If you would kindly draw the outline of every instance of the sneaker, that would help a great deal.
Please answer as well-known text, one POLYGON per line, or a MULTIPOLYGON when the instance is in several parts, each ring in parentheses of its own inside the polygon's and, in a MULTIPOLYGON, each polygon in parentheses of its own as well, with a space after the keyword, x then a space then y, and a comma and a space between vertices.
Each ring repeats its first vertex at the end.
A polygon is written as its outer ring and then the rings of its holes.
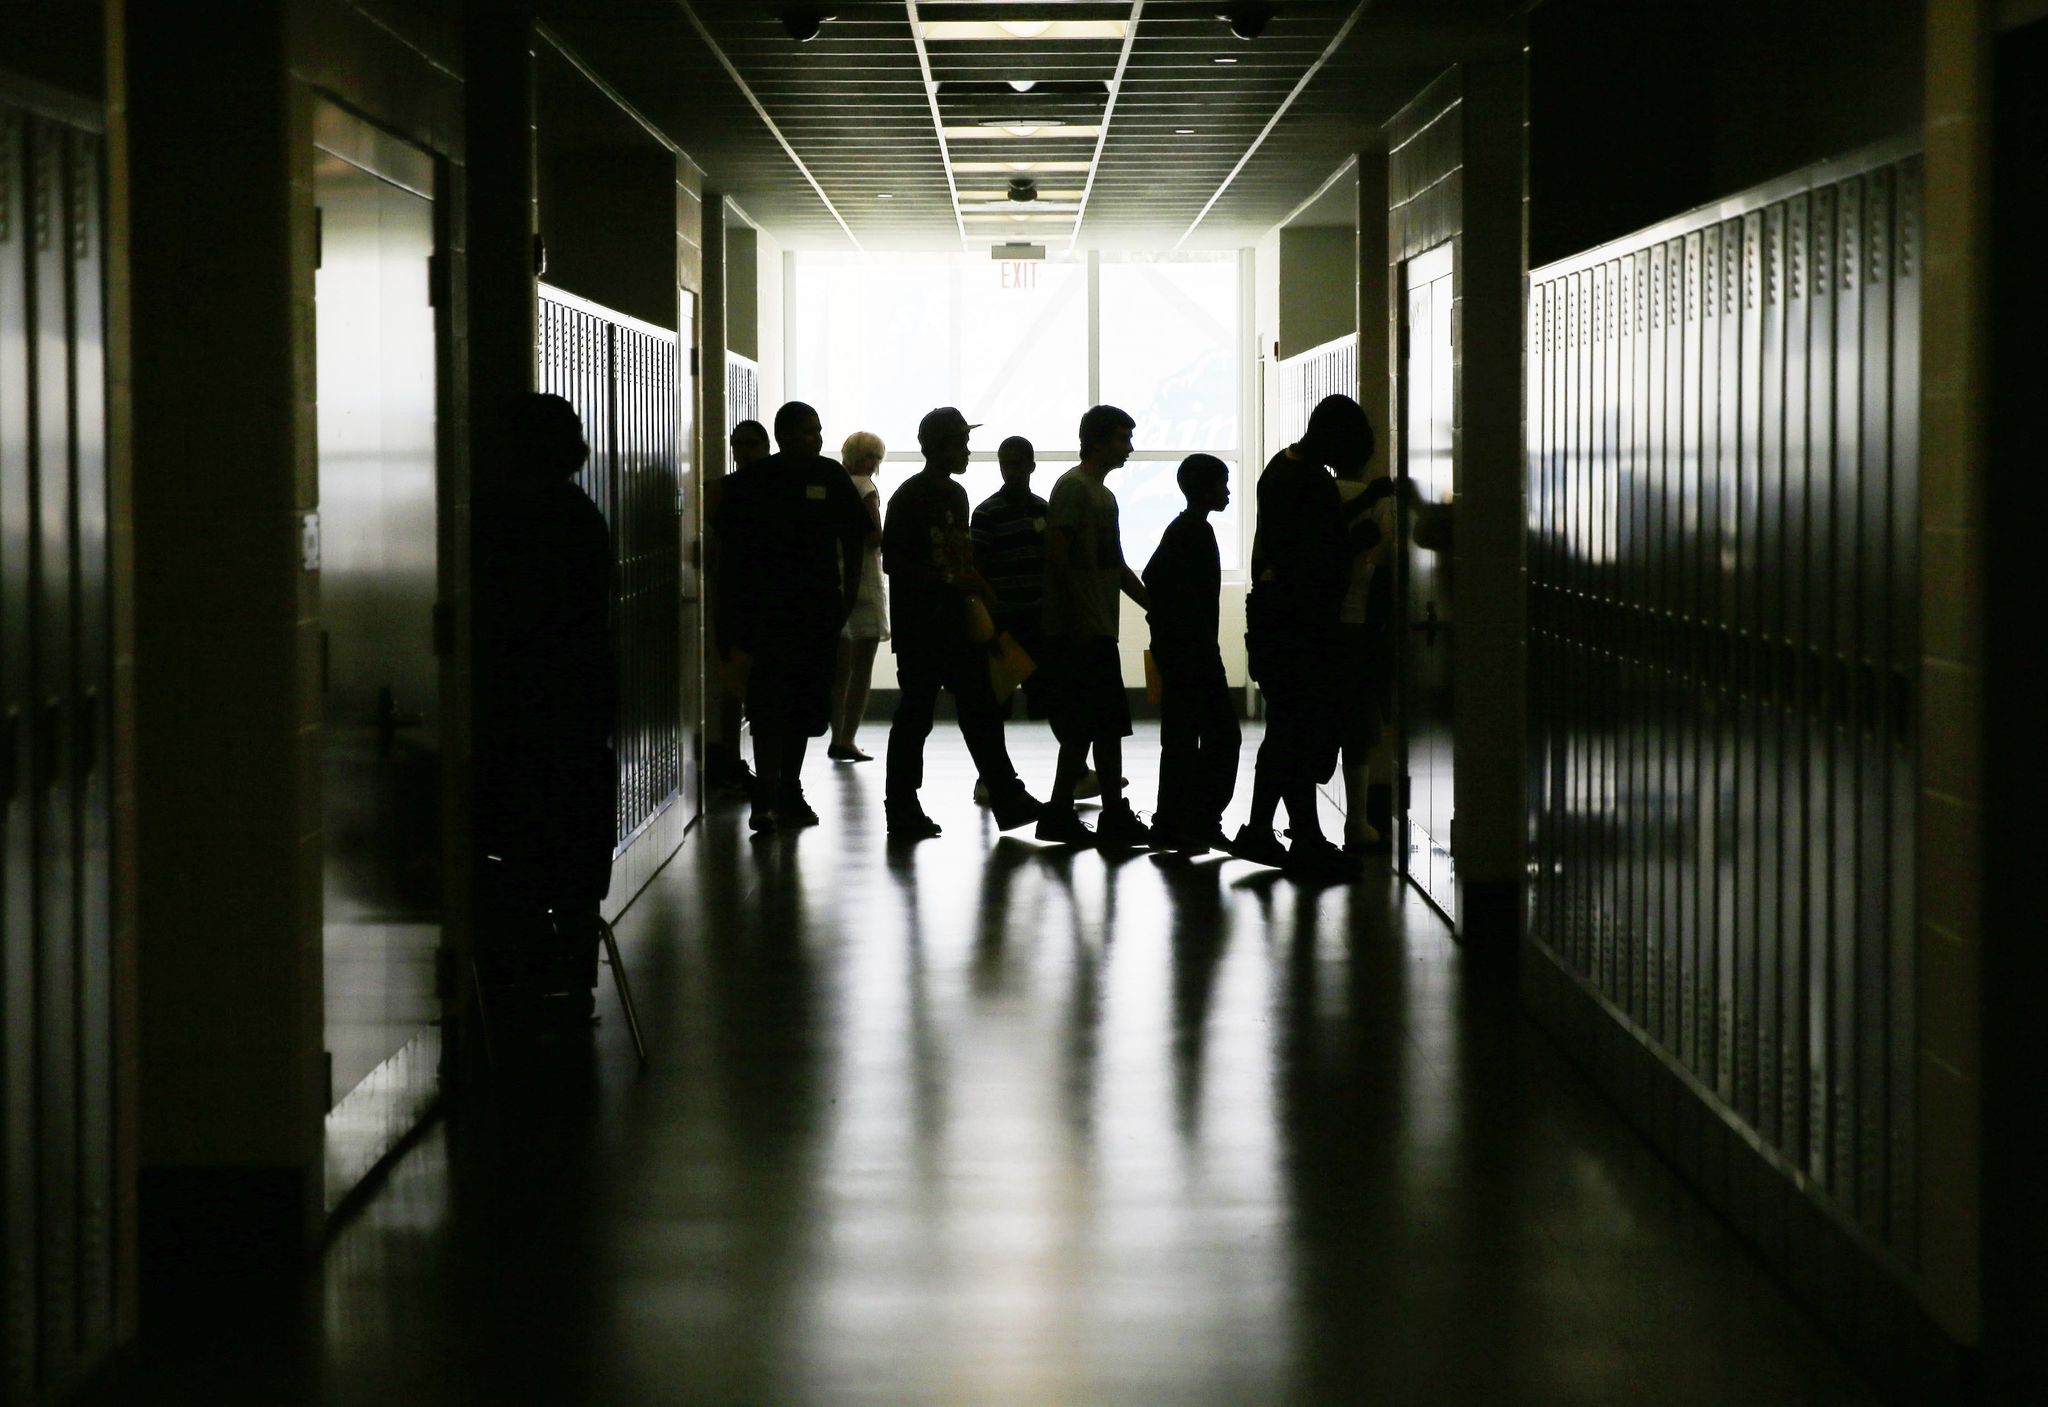
POLYGON ((778 818, 774 809, 757 804, 751 810, 749 821, 749 830, 757 836, 764 836, 773 833, 778 827, 778 818))
POLYGON ((791 794, 776 808, 779 822, 786 827, 805 827, 820 824, 820 816, 808 803, 802 791, 798 789, 791 794))
POLYGON ((973 790, 972 799, 976 805, 986 807, 991 804, 991 794, 985 782, 977 780, 973 790))
POLYGON ((1208 835, 1198 830, 1178 826, 1169 821, 1155 819, 1151 829, 1151 843, 1153 848, 1189 855, 1199 855, 1213 848, 1214 843, 1208 835))
POLYGON ((860 762, 873 760, 872 756, 851 745, 844 746, 833 744, 827 748, 828 759, 833 761, 860 762))
POLYGON ((887 807, 885 813, 886 832, 891 838, 917 840, 938 837, 943 829, 914 803, 887 807))
POLYGON ((1152 831, 1127 804, 1103 810, 1095 830, 1098 845, 1131 848, 1144 848, 1153 844, 1152 831))
POLYGON ((1271 830, 1259 830, 1246 823, 1226 847, 1230 854, 1247 861, 1277 869, 1285 867, 1288 861, 1288 852, 1271 830))
POLYGON ((1356 833, 1348 834, 1342 847, 1346 854, 1362 856, 1382 851, 1388 848, 1387 843, 1378 829, 1367 822, 1356 833))
MULTIPOLYGON (((1020 784, 1007 794, 1003 801, 991 806, 998 830, 1012 830, 1039 819, 1043 811, 1042 803, 1020 784)), ((977 793, 985 789, 978 785, 977 793)))
POLYGON ((1320 835, 1294 839, 1289 849, 1284 867, 1291 876, 1313 882, 1347 882, 1359 876, 1359 865, 1356 857, 1349 855, 1320 835))
POLYGON ((1053 843, 1074 846, 1089 846, 1095 842, 1095 833, 1076 814, 1071 807, 1056 808, 1046 806, 1041 809, 1034 835, 1036 839, 1053 843))

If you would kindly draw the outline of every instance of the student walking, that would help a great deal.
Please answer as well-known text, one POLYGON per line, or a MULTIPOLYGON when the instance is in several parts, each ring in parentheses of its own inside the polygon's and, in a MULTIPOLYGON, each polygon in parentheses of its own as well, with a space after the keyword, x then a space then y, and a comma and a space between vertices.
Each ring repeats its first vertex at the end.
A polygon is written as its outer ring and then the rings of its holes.
POLYGON ((1130 457, 1135 420, 1119 408, 1098 404, 1083 415, 1079 428, 1082 461, 1060 478, 1048 502, 1047 568, 1042 667, 1051 671, 1052 726, 1060 747, 1054 786, 1036 832, 1038 838, 1063 844, 1148 845, 1149 832, 1124 799, 1121 743, 1133 731, 1118 652, 1120 591, 1148 610, 1151 603, 1145 585, 1125 562, 1121 549, 1117 500, 1104 481, 1130 457), (1075 815, 1073 802, 1092 749, 1105 800, 1100 820, 1093 832, 1075 815))
POLYGON ((855 736, 864 718, 870 692, 873 667, 879 644, 889 636, 880 547, 882 516, 875 476, 879 474, 886 452, 883 440, 870 432, 856 431, 842 446, 842 462, 868 515, 870 526, 864 549, 856 599, 841 636, 832 702, 832 740, 827 756, 836 761, 862 762, 873 759, 855 745, 855 736))
POLYGON ((939 835, 941 828, 923 811, 918 795, 923 779, 923 749, 931 730, 938 692, 943 688, 954 696, 960 730, 990 797, 998 828, 1011 829, 1036 820, 1041 808, 1019 780, 1004 743, 1002 716, 990 679, 988 645, 971 638, 971 600, 988 609, 994 594, 972 563, 967 496, 956 480, 968 465, 971 426, 955 407, 941 407, 924 416, 917 433, 926 465, 891 496, 882 535, 883 566, 891 582, 891 618, 900 694, 888 741, 885 805, 886 828, 892 838, 915 840, 939 835))
POLYGON ((1213 455, 1193 454, 1182 461, 1175 478, 1188 506, 1168 527, 1141 577, 1150 595, 1151 648, 1160 681, 1161 757, 1157 809, 1152 829, 1154 847, 1196 853, 1223 846, 1220 818, 1233 793, 1241 746, 1241 730, 1232 705, 1219 644, 1220 557, 1209 516, 1229 505, 1228 467, 1213 455))
POLYGON ((749 825, 756 834, 814 824, 820 819, 805 799, 798 778, 809 738, 828 731, 838 640, 855 599, 869 519, 842 465, 821 455, 822 433, 816 410, 793 401, 779 409, 773 421, 778 452, 734 472, 727 480, 718 525, 725 566, 721 593, 725 626, 721 642, 746 661, 745 706, 753 737, 758 775, 749 825))

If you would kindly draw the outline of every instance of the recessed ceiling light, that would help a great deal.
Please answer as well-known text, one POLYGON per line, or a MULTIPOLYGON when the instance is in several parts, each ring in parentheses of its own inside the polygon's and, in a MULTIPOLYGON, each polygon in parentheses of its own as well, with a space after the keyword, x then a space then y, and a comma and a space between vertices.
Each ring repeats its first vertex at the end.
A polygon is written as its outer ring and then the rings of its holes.
POLYGON ((889 200, 894 198, 893 193, 882 192, 884 193, 877 193, 876 198, 880 200, 889 200))
POLYGON ((1189 135, 1194 134, 1196 129, 1186 128, 1175 129, 1177 135, 1189 135))
POLYGON ((1127 36, 1127 20, 1009 20, 1005 21, 920 21, 920 36, 927 41, 1047 41, 1121 39, 1127 36))
POLYGON ((1017 93, 1022 93, 1030 91, 1038 85, 1036 80, 1014 80, 1006 80, 1007 86, 1017 93))
POLYGON ((1236 64, 1240 60, 1230 57, 1219 57, 1212 60, 1215 64, 1236 64))

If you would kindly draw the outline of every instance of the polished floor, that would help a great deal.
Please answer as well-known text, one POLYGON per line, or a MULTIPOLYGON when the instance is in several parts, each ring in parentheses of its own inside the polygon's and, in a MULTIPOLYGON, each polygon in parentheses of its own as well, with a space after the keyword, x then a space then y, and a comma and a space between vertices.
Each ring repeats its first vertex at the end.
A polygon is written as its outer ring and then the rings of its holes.
MULTIPOLYGON (((942 723, 925 796, 945 836, 905 850, 881 839, 881 763, 808 769, 822 826, 792 838, 750 843, 736 808, 716 810, 620 926, 655 1057, 639 1074, 609 990, 593 1040, 502 1078, 492 1096, 433 1127, 399 1160, 297 1293, 204 1286, 157 1306, 143 1353, 105 1397, 117 1402, 768 1404, 1855 1403, 1873 1399, 1784 1295, 1492 984, 1470 975, 1436 915, 1377 868, 1361 884, 1310 891, 1239 861, 1066 853, 991 832, 971 801, 964 749, 942 723)), ((1141 728, 1128 765, 1142 806, 1153 791, 1156 735, 1141 728)), ((1049 774, 1051 750, 1021 726, 1012 741, 1029 780, 1049 774)))

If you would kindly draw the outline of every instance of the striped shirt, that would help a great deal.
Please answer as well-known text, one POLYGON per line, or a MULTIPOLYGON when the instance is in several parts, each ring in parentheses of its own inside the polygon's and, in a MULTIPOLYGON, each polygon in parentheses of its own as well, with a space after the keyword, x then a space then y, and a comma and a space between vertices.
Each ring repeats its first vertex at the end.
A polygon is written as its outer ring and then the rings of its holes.
POLYGON ((1030 630, 1037 625, 1043 597, 1047 503, 1027 489, 1014 489, 1006 485, 974 508, 969 527, 977 565, 996 595, 998 624, 1007 630, 1030 630))

